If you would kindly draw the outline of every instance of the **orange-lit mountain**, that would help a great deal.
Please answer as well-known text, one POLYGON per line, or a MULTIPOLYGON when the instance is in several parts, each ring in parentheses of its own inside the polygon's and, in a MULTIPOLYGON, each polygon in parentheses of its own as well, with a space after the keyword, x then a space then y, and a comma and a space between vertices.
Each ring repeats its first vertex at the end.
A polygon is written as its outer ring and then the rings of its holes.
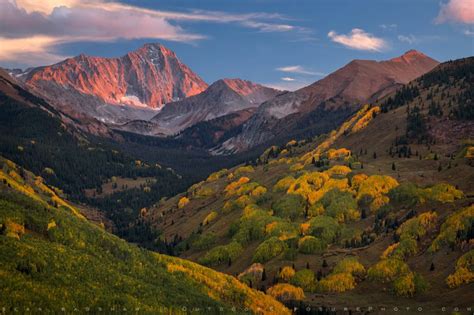
POLYGON ((117 122, 135 119, 151 118, 154 114, 152 110, 162 108, 164 104, 175 101, 200 93, 207 88, 207 84, 195 73, 178 59, 174 52, 159 44, 146 44, 137 50, 118 58, 104 58, 81 55, 63 61, 57 64, 33 69, 18 78, 24 80, 26 86, 41 94, 55 105, 66 111, 70 110, 87 114, 106 122, 117 122), (121 106, 105 106, 103 105, 123 105, 121 106))
POLYGON ((300 132, 313 128, 319 128, 317 133, 326 132, 332 129, 334 125, 322 126, 330 121, 336 123, 341 122, 363 103, 372 101, 389 93, 401 86, 431 70, 439 64, 439 62, 415 50, 410 50, 401 56, 385 61, 363 60, 354 60, 321 80, 299 90, 281 95, 263 104, 247 123, 243 127, 242 133, 230 139, 215 151, 220 153, 242 151, 275 138, 287 136, 294 132, 300 132))
POLYGON ((245 109, 258 107, 260 104, 276 96, 280 91, 244 80, 238 79, 223 79, 215 82, 204 92, 177 102, 167 104, 151 121, 157 125, 156 133, 165 134, 174 134, 201 121, 206 121, 245 109))

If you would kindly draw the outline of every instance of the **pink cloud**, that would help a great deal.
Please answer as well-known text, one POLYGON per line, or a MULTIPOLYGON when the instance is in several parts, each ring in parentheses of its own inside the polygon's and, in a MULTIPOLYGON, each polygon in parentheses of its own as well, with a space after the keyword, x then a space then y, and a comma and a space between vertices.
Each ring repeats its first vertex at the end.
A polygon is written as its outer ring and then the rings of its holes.
POLYGON ((378 51, 382 50, 388 46, 384 40, 364 31, 363 29, 353 28, 349 34, 338 34, 334 31, 329 31, 328 36, 332 41, 343 45, 349 48, 359 50, 378 51))
POLYGON ((435 21, 437 23, 453 22, 469 24, 474 24, 474 0, 449 0, 447 4, 442 4, 440 11, 435 21))

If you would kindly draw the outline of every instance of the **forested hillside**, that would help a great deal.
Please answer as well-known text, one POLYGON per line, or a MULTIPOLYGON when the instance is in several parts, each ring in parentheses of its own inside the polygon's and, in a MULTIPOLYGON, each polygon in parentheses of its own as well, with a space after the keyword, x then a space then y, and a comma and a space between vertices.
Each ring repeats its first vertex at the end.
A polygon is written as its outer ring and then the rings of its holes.
POLYGON ((61 197, 61 192, 44 184, 43 179, 8 160, 0 158, 0 237, 1 258, 0 304, 6 313, 17 312, 87 312, 142 311, 156 313, 178 313, 188 309, 200 313, 230 312, 234 307, 237 313, 260 312, 264 314, 289 314, 288 310, 270 297, 249 288, 234 278, 181 259, 146 251, 128 243, 105 231, 102 226, 92 224, 83 217, 77 207, 61 197))
POLYGON ((471 106, 471 58, 443 64, 437 69, 372 106, 367 105, 330 134, 304 141, 290 141, 284 146, 268 148, 255 162, 211 174, 208 179, 192 186, 188 191, 144 210, 139 221, 150 222, 161 234, 160 241, 167 243, 169 252, 239 277, 242 281, 291 305, 300 300, 302 305, 337 306, 342 299, 351 307, 371 304, 418 306, 434 312, 446 305, 470 306, 474 278, 473 249, 474 215, 473 210, 472 119, 455 113, 464 106, 471 106), (409 137, 413 111, 418 105, 428 136, 424 139, 409 137), (446 133, 457 132, 454 138, 438 134, 439 122, 456 125, 456 129, 440 128, 446 133), (437 108, 438 103, 443 113, 435 122, 431 108, 437 108), (436 104, 425 103, 430 92, 436 104), (450 82, 450 88, 441 86, 446 80, 450 82))

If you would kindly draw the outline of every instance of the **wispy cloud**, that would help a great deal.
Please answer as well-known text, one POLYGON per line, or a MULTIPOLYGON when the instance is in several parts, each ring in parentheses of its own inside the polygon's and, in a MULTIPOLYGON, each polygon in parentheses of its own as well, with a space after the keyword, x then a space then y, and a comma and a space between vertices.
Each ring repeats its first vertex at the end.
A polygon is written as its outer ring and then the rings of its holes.
POLYGON ((435 20, 436 23, 440 23, 451 22, 469 24, 474 24, 474 0, 448 0, 448 3, 442 3, 439 13, 435 20))
POLYGON ((387 30, 393 30, 397 29, 398 25, 396 24, 383 24, 379 25, 382 29, 387 30))
POLYGON ((414 34, 410 34, 408 35, 398 35, 398 40, 402 42, 405 42, 409 44, 413 44, 418 42, 418 38, 413 35, 414 34))
POLYGON ((281 80, 283 81, 292 82, 290 81, 295 81, 295 79, 290 77, 282 77, 281 80))
POLYGON ((288 66, 280 67, 276 68, 277 71, 281 71, 282 72, 299 74, 308 75, 314 75, 321 76, 325 75, 325 74, 321 72, 317 72, 311 71, 307 69, 300 65, 291 65, 293 66, 288 66))
POLYGON ((472 31, 468 29, 464 30, 463 34, 467 36, 474 36, 474 31, 472 31))
POLYGON ((313 81, 300 79, 289 80, 283 80, 283 77, 281 81, 275 82, 265 83, 262 85, 269 87, 280 90, 294 91, 300 89, 313 83, 313 81))
POLYGON ((329 31, 328 36, 332 41, 343 45, 349 48, 359 50, 376 51, 380 51, 384 49, 388 46, 386 42, 381 38, 376 37, 373 35, 364 31, 363 29, 353 28, 349 34, 338 34, 334 31, 329 31))
MULTIPOLYGON (((289 24, 287 18, 279 14, 267 13, 258 13, 236 14, 212 11, 192 10, 184 12, 156 10, 102 0, 0 0, 0 60, 20 60, 20 56, 16 57, 15 52, 19 52, 20 47, 16 45, 7 47, 13 39, 20 41, 27 47, 37 45, 33 50, 40 55, 49 56, 51 61, 55 60, 55 48, 62 43, 84 41, 114 41, 120 39, 136 39, 145 38, 192 43, 207 38, 206 35, 189 31, 180 26, 179 22, 197 22, 234 24, 263 32, 304 32, 303 28, 289 24), (37 46, 38 38, 47 39, 42 41, 42 45, 37 46)), ((32 56, 31 62, 39 64, 45 59, 37 60, 32 56)))

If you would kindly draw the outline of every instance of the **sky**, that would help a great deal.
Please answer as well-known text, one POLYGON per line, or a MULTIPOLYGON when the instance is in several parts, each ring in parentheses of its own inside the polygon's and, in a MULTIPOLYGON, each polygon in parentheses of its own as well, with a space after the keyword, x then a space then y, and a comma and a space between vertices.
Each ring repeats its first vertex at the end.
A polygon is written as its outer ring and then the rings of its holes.
POLYGON ((416 49, 441 62, 474 55, 474 0, 199 0, 19 0, 0 0, 0 68, 23 68, 52 64, 79 54, 108 57, 118 57, 138 48, 145 43, 158 42, 175 51, 179 58, 208 83, 224 78, 241 78, 277 88, 293 90, 315 82, 354 59, 386 60, 398 56, 411 49, 416 49))

